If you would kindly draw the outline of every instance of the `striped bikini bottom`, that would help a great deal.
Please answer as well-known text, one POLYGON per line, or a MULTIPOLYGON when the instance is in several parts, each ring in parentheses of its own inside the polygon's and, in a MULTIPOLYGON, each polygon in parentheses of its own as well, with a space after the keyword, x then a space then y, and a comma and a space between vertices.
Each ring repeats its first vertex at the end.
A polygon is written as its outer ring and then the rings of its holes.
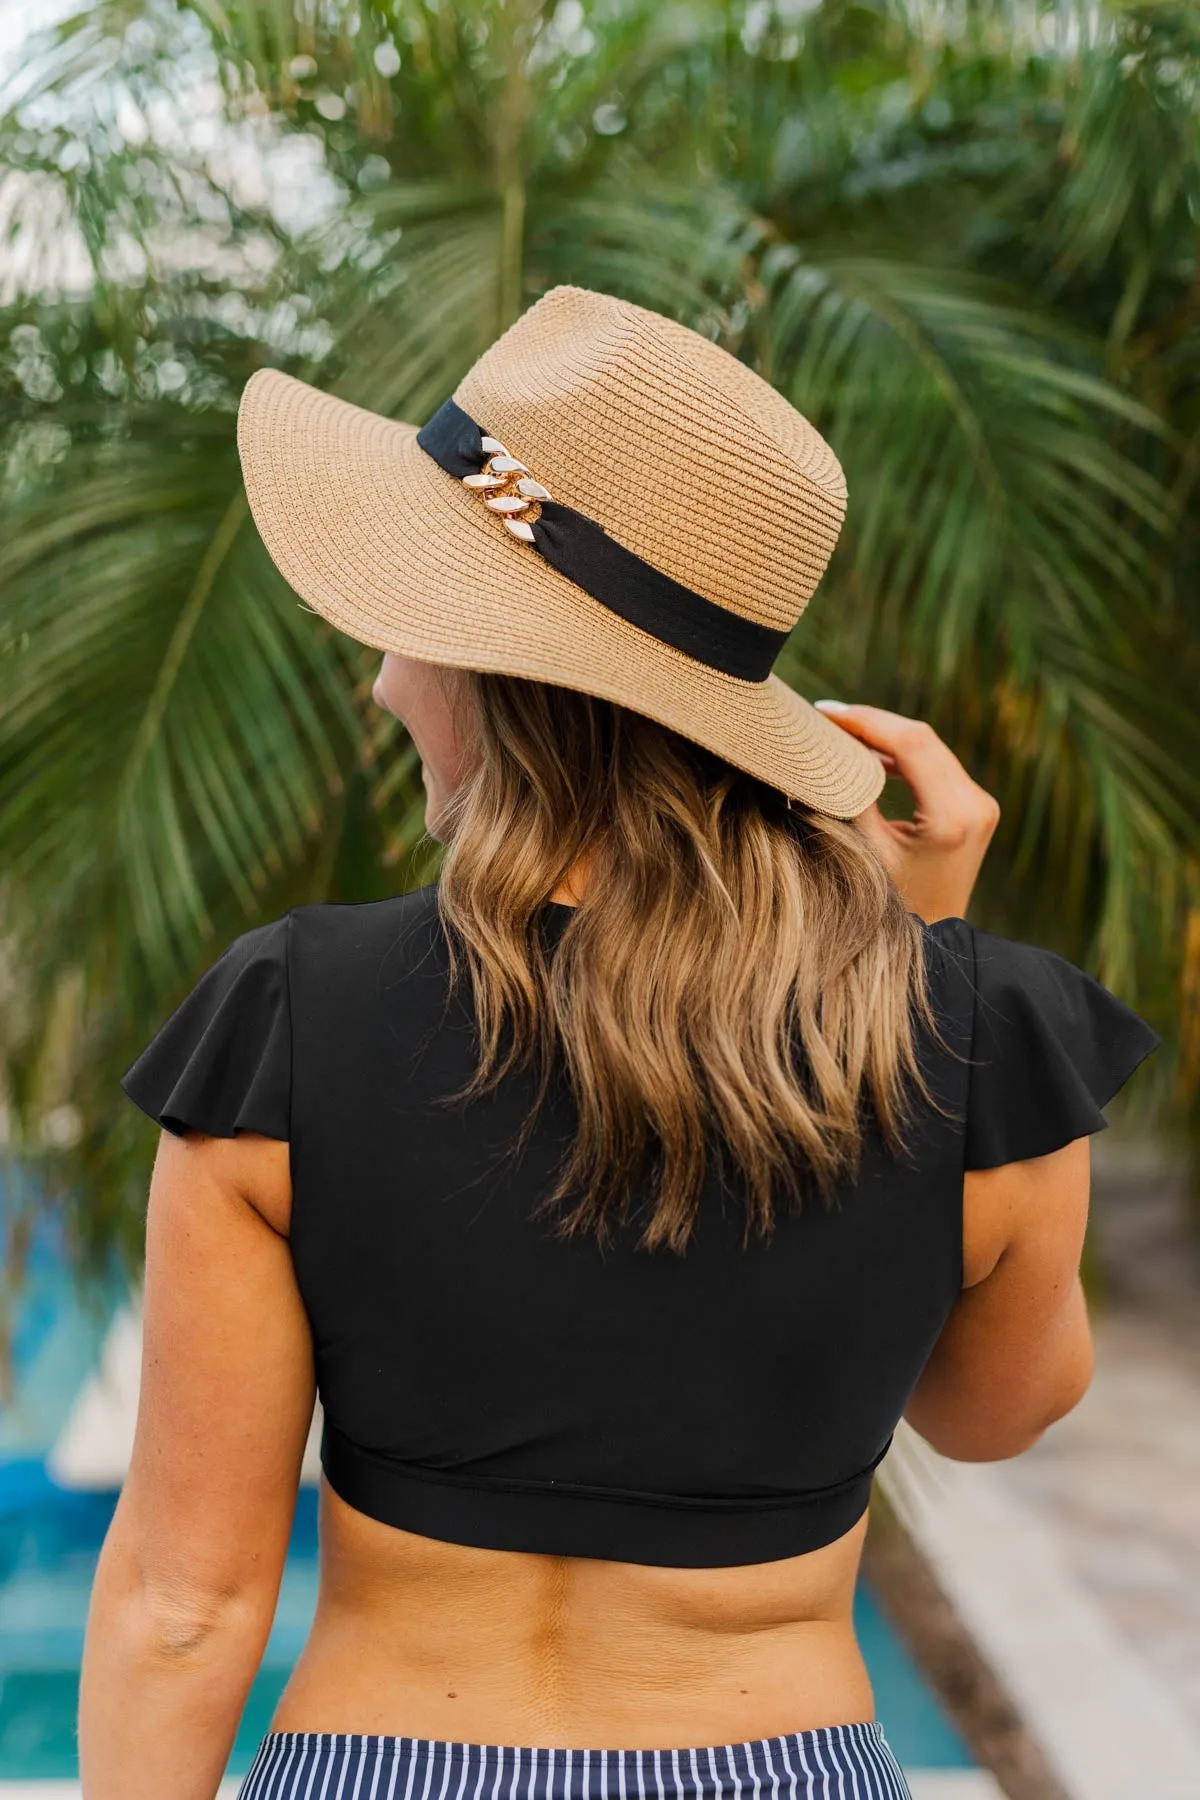
POLYGON ((487 1746, 386 1736, 284 1732, 265 1735, 237 1800, 912 1800, 904 1778, 878 1723, 854 1723, 733 1745, 690 1749, 602 1751, 487 1746))

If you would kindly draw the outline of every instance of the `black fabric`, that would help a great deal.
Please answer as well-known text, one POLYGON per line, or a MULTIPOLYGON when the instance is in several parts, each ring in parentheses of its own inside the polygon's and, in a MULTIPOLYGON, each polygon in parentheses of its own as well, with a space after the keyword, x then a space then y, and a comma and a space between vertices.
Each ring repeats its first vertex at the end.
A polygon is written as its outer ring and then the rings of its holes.
POLYGON ((1053 953, 1002 939, 952 919, 931 928, 940 946, 970 969, 973 992, 971 1072, 964 1167, 979 1171, 1044 1155, 1105 1128, 1103 1109, 1159 1040, 1146 1024, 1095 980, 1053 953))
POLYGON ((137 1106, 175 1134, 189 1128, 223 1138, 244 1130, 286 1140, 290 1134, 291 1036, 287 989, 287 942, 290 926, 286 918, 241 936, 204 976, 122 1080, 124 1090, 137 1106))
POLYGON ((469 474, 479 473, 485 460, 482 444, 483 429, 450 398, 434 414, 417 435, 417 444, 442 468, 459 479, 469 474))
POLYGON ((412 1467, 394 1456, 370 1453, 325 1421, 321 1450, 323 1472, 337 1495, 366 1515, 422 1535, 481 1548, 501 1547, 544 1555, 575 1555, 664 1566, 715 1567, 738 1561, 773 1561, 831 1542, 851 1529, 867 1507, 874 1468, 890 1445, 887 1440, 868 1467, 814 1492, 766 1497, 695 1496, 493 1476, 479 1480, 447 1470, 412 1467), (735 1554, 739 1539, 748 1547, 745 1555, 735 1554))
MULTIPOLYGON (((723 608, 671 578, 612 538, 601 525, 570 507, 553 501, 541 503, 540 517, 533 523, 534 546, 557 571, 623 619, 702 664, 748 682, 765 681, 788 635, 723 608)), ((483 429, 450 399, 418 433, 417 442, 445 471, 459 478, 479 471, 485 459, 482 447, 483 429)))
MULTIPOLYGON (((783 1214, 771 1240, 743 1246, 740 1196, 714 1169, 705 1186, 695 1238, 683 1258, 636 1249, 636 1221, 602 1251, 589 1236, 560 1241, 534 1212, 551 1185, 574 1120, 561 1070, 519 1157, 512 1150, 533 1098, 533 1076, 514 1071, 487 1097, 448 1105, 474 1069, 475 1025, 467 995, 451 992, 435 888, 369 906, 310 906, 240 940, 208 973, 125 1078, 128 1096, 169 1129, 228 1135, 243 1129, 289 1140, 293 1187, 291 1249, 312 1332, 326 1427, 323 1461, 330 1484, 359 1511, 428 1536, 480 1546, 681 1566, 720 1566, 774 1560, 832 1542, 863 1513, 872 1474, 960 1290, 963 1170, 1046 1153, 1104 1124, 1100 1109, 1157 1040, 1145 1025, 1089 978, 1054 956, 946 921, 925 934, 935 1032, 921 1036, 921 1068, 937 1103, 919 1108, 904 1158, 892 1158, 869 1123, 860 1173, 834 1200, 783 1214)), ((562 929, 568 909, 547 908, 546 932, 562 929)))
POLYGON ((600 525, 558 502, 544 502, 533 528, 535 546, 555 568, 631 624, 707 666, 748 682, 766 680, 788 634, 768 628, 716 605, 657 570, 606 533, 600 525))

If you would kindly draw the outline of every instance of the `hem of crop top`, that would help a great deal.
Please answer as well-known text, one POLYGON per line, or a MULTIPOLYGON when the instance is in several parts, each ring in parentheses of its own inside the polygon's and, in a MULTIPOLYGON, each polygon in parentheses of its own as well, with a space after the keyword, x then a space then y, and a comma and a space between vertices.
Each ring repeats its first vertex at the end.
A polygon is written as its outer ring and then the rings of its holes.
POLYGON ((468 1477, 406 1464, 358 1446, 326 1421, 320 1459, 330 1487, 346 1504, 377 1521, 440 1541, 505 1551, 588 1558, 665 1567, 728 1567, 781 1560, 824 1547, 851 1530, 867 1508, 873 1474, 888 1445, 872 1463, 837 1485, 781 1497, 696 1497, 494 1477, 468 1477))

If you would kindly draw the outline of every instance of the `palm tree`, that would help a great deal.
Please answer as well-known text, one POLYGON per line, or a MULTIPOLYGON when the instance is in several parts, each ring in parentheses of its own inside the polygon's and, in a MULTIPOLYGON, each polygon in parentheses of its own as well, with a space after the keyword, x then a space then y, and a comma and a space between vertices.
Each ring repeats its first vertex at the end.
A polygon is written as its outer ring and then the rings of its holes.
POLYGON ((1179 1096, 1200 1086, 1196 598, 1184 576, 1197 547, 1197 27, 1189 7, 851 5, 549 0, 99 0, 44 36, 11 84, 0 126, 9 268, 3 304, 5 520, 0 556, 6 706, 0 726, 0 839, 9 998, 3 1052, 16 1146, 70 1206, 80 1257, 136 1251, 146 1136, 115 1084, 151 1028, 230 936, 302 899, 370 897, 428 873, 411 751, 364 707, 370 664, 294 601, 258 546, 241 493, 231 425, 241 384, 267 361, 397 417, 425 418, 496 331, 555 281, 602 287, 679 316, 753 362, 828 431, 846 464, 853 501, 843 548, 785 663, 799 685, 927 713, 1002 797, 1006 820, 980 907, 989 922, 1054 943, 1133 991, 1172 1036, 1179 1096))

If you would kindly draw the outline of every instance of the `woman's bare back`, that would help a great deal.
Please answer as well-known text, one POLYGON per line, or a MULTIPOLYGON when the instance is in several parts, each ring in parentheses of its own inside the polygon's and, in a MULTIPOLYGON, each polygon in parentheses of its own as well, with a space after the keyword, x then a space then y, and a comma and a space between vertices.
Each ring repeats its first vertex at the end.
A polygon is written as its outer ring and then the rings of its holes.
POLYGON ((810 1554, 753 1566, 696 1570, 483 1550, 444 1543, 392 1528, 351 1509, 324 1483, 321 1495, 321 1589, 313 1632, 274 1715, 273 1731, 403 1732, 410 1736, 457 1741, 621 1748, 743 1741, 873 1715, 871 1688, 851 1628, 851 1602, 866 1520, 836 1542, 810 1554))

